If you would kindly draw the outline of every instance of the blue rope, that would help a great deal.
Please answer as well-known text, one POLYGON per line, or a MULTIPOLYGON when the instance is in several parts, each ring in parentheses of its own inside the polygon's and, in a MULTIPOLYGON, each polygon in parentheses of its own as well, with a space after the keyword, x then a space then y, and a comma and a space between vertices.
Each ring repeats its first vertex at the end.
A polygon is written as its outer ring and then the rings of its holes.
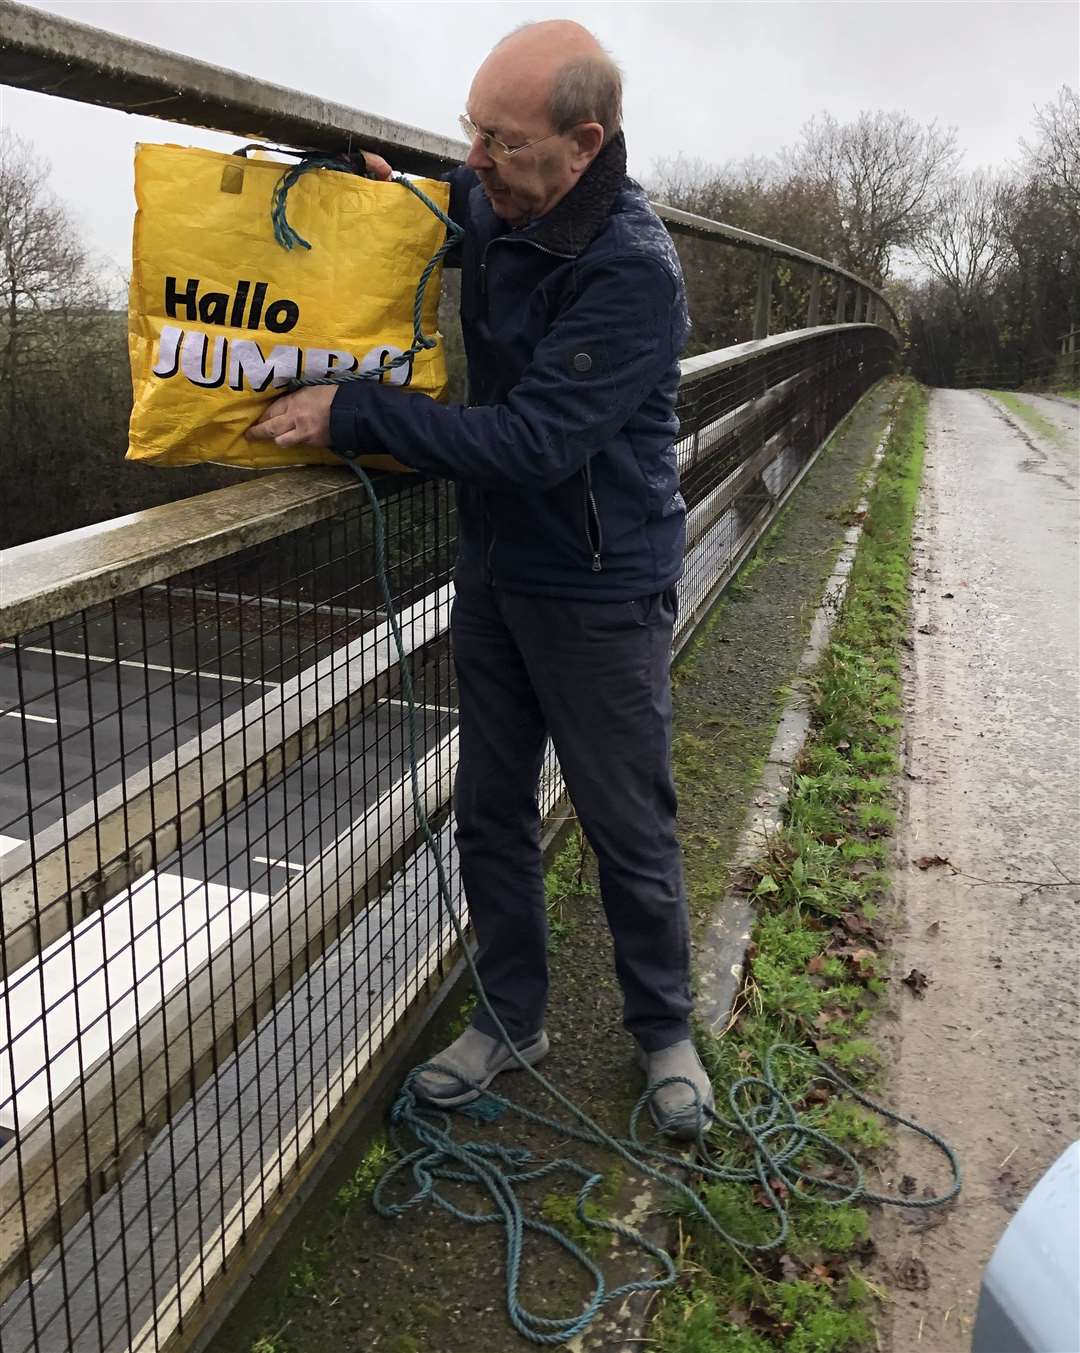
MULTIPOLYGON (((869 1098, 829 1064, 795 1044, 777 1043, 766 1054, 761 1076, 744 1076, 727 1087, 728 1117, 714 1111, 714 1123, 748 1143, 753 1163, 740 1167, 714 1162, 707 1153, 704 1129, 698 1140, 698 1160, 660 1150, 641 1140, 638 1125, 654 1094, 670 1084, 688 1084, 700 1113, 702 1106, 696 1087, 687 1079, 673 1076, 647 1087, 632 1109, 626 1137, 611 1136, 521 1056, 489 1002, 453 901, 440 845, 429 820, 419 782, 420 729, 410 666, 390 585, 384 513, 376 488, 353 453, 339 453, 365 489, 372 512, 376 574, 397 653, 408 726, 408 760, 414 813, 435 867, 439 897, 449 916, 480 1003, 514 1060, 570 1118, 561 1119, 534 1111, 487 1088, 473 1115, 483 1121, 506 1109, 563 1137, 608 1150, 631 1169, 678 1195, 713 1234, 741 1251, 763 1253, 782 1247, 791 1229, 784 1195, 836 1206, 858 1202, 921 1208, 941 1206, 959 1194, 962 1172, 953 1150, 941 1136, 869 1098), (868 1188, 861 1165, 847 1149, 801 1119, 779 1082, 774 1065, 779 1057, 802 1059, 813 1067, 812 1081, 828 1083, 892 1123, 909 1128, 943 1152, 952 1173, 952 1185, 940 1196, 918 1199, 877 1193, 868 1188), (773 1236, 760 1243, 728 1233, 684 1178, 688 1169, 701 1179, 758 1185, 776 1222, 773 1236), (846 1183, 804 1170, 798 1162, 810 1147, 841 1162, 850 1176, 846 1183)), ((526 1149, 480 1140, 456 1141, 448 1115, 419 1103, 413 1087, 417 1077, 437 1061, 411 1069, 391 1110, 391 1134, 399 1156, 374 1189, 373 1206, 384 1218, 398 1218, 411 1208, 432 1203, 466 1225, 503 1225, 505 1241, 506 1309, 511 1324, 526 1340, 543 1345, 566 1344, 587 1328, 605 1306, 635 1292, 653 1292, 673 1286, 678 1275, 669 1253, 621 1222, 590 1216, 585 1209, 604 1176, 568 1156, 543 1162, 526 1149), (576 1199, 577 1219, 590 1230, 618 1236, 657 1262, 662 1274, 608 1290, 603 1272, 583 1248, 559 1228, 525 1215, 517 1194, 518 1186, 564 1173, 581 1180, 576 1199), (547 1317, 526 1309, 519 1297, 521 1265, 527 1232, 547 1236, 569 1254, 589 1276, 594 1287, 581 1312, 569 1317, 547 1317), (457 1205, 436 1187, 442 1182, 477 1186, 489 1197, 490 1207, 473 1213, 457 1205), (385 1201, 387 1186, 408 1175, 414 1190, 400 1202, 385 1201)), ((398 175, 395 180, 404 184, 446 224, 451 234, 421 275, 414 311, 414 351, 435 345, 419 328, 424 289, 433 270, 461 231, 416 185, 398 175)), ((275 234, 284 247, 311 247, 291 230, 284 213, 288 189, 309 168, 342 166, 313 157, 283 174, 273 201, 275 234)), ((377 376, 378 370, 297 382, 306 385, 377 376)))

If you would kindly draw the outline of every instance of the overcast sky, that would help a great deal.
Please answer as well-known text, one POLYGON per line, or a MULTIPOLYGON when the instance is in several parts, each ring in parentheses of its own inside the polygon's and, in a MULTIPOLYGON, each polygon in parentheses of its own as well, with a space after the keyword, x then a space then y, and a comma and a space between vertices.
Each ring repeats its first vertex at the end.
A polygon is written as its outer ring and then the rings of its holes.
MULTIPOLYGON (((794 140, 802 123, 823 108, 846 120, 864 108, 898 109, 957 128, 968 166, 1002 165, 1016 155, 1018 138, 1029 133, 1034 105, 1048 101, 1062 83, 1080 81, 1080 7, 1074 1, 1039 3, 735 3, 485 4, 471 3, 270 3, 181 0, 128 3, 51 1, 39 8, 454 137, 472 73, 494 40, 517 23, 544 17, 571 17, 592 28, 626 72, 626 127, 632 173, 646 179, 657 159, 680 152, 717 163, 772 151, 794 140)), ((131 158, 136 140, 169 140, 233 149, 236 140, 0 86, 0 123, 31 141, 52 166, 54 188, 73 206, 92 248, 126 268, 132 219, 131 158)))

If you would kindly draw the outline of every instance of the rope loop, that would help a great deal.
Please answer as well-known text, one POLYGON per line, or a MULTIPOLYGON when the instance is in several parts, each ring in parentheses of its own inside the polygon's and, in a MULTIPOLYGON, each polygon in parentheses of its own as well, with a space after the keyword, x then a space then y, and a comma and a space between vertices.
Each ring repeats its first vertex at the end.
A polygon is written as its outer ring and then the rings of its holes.
MULTIPOLYGON (((439 340, 424 334, 422 326, 425 297, 430 279, 448 252, 455 247, 463 231, 425 191, 403 173, 393 172, 390 181, 401 185, 429 209, 447 229, 446 238, 429 260, 421 273, 414 296, 412 344, 407 350, 382 362, 376 367, 361 371, 330 373, 319 379, 302 378, 292 384, 297 387, 324 384, 337 384, 358 379, 378 379, 412 362, 419 353, 437 348, 439 340)), ((293 228, 287 217, 287 205, 289 193, 301 177, 314 170, 323 169, 359 174, 363 171, 355 158, 306 152, 298 163, 284 171, 276 184, 272 198, 271 217, 275 239, 281 247, 290 250, 298 247, 310 251, 313 246, 293 228)))

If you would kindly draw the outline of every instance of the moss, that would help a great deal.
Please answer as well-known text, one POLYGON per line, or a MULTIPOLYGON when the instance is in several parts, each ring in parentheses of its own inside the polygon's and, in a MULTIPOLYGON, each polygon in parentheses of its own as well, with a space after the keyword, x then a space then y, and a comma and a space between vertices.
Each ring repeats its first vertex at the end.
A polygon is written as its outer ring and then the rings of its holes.
POLYGON ((561 1231, 588 1254, 595 1255, 603 1252, 613 1240, 613 1232, 590 1226, 589 1222, 605 1221, 609 1219, 624 1176, 624 1171, 619 1164, 606 1171, 600 1184, 593 1189, 581 1210, 587 1220, 582 1220, 577 1203, 577 1193, 571 1194, 551 1192, 540 1203, 540 1213, 544 1220, 561 1231))

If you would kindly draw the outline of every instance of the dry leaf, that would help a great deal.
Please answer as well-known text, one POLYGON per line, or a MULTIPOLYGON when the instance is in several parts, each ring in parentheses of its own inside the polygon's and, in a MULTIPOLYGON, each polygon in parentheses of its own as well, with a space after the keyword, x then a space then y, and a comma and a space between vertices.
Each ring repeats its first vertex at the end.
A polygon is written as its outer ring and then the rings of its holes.
POLYGON ((916 1256, 911 1256, 900 1259, 894 1266, 893 1271, 894 1281, 898 1287, 910 1291, 925 1291, 930 1287, 930 1281, 928 1271, 924 1262, 916 1256))
POLYGON ((902 979, 902 983, 909 986, 915 996, 922 998, 929 983, 929 978, 925 973, 913 967, 908 975, 902 979))

